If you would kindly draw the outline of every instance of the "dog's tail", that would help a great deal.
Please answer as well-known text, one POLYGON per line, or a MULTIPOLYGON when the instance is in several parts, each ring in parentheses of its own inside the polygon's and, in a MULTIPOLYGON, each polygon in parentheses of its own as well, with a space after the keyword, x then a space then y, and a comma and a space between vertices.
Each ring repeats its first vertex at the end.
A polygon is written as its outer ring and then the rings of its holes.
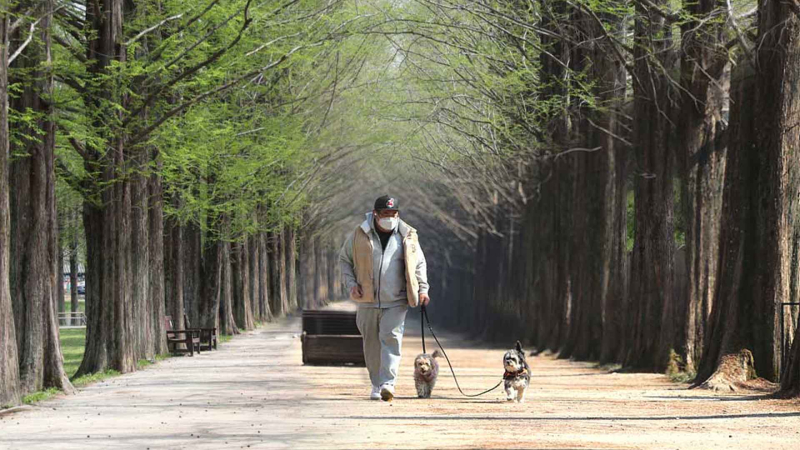
POLYGON ((442 356, 439 350, 435 350, 431 356, 431 357, 435 359, 440 357, 442 356))

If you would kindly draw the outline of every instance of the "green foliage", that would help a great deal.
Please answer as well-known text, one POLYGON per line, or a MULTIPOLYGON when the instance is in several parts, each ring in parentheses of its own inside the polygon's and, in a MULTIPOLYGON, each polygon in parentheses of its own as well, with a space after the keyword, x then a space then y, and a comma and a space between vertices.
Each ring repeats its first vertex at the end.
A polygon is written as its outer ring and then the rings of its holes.
MULTIPOLYGON (((319 138, 331 122, 329 114, 334 100, 349 81, 330 86, 330 62, 333 55, 346 62, 344 69, 338 65, 333 71, 344 78, 357 69, 364 48, 351 45, 348 39, 360 24, 358 6, 342 1, 301 0, 296 2, 236 0, 227 2, 174 0, 166 1, 145 0, 123 10, 126 58, 109 60, 104 67, 85 60, 88 29, 60 14, 53 30, 61 44, 54 47, 52 68, 57 80, 52 100, 56 110, 59 175, 82 200, 100 206, 100 192, 133 175, 162 175, 167 197, 176 201, 167 203, 166 213, 184 222, 192 220, 216 238, 235 240, 252 233, 286 225, 298 227, 300 214, 307 206, 311 180, 322 172, 321 158, 327 157, 332 142, 319 138), (115 169, 114 179, 103 181, 100 172, 121 140, 129 159, 140 152, 150 153, 144 165, 130 163, 115 169), (330 100, 319 99, 329 92, 330 100)), ((36 121, 30 114, 18 114, 18 123, 36 121)), ((70 204, 70 190, 60 190, 59 198, 70 204)))

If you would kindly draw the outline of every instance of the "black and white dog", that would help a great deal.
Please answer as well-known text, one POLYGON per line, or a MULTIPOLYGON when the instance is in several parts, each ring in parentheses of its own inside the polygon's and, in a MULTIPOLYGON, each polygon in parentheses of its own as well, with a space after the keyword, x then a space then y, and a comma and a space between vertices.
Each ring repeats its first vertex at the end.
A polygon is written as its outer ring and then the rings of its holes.
POLYGON ((530 383, 530 368, 525 359, 525 355, 519 341, 517 341, 514 349, 507 351, 504 356, 503 360, 505 372, 503 377, 507 401, 515 401, 519 403, 524 402, 525 393, 530 383))

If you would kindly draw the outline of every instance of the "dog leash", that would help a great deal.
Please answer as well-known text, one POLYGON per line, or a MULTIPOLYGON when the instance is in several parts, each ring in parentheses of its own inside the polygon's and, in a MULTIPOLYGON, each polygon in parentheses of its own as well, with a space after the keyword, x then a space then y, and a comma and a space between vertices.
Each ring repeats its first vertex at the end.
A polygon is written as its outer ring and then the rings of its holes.
POLYGON ((421 304, 421 314, 420 318, 422 334, 422 341, 423 353, 427 354, 425 342, 425 325, 426 321, 430 332, 441 350, 448 364, 457 387, 460 393, 464 396, 472 398, 484 395, 498 388, 503 383, 503 379, 496 385, 493 387, 477 394, 467 394, 461 389, 452 365, 447 354, 442 345, 436 336, 431 326, 425 306, 421 304))

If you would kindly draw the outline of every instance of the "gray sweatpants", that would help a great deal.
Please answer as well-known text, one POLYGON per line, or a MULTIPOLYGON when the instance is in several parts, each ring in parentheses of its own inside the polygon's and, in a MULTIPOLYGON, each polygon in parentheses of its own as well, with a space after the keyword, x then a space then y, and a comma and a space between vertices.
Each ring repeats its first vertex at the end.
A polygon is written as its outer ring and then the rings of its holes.
POLYGON ((363 346, 366 364, 370 377, 373 386, 379 387, 384 384, 394 385, 397 377, 400 363, 402 340, 408 306, 401 306, 389 308, 358 308, 356 320, 358 328, 363 338, 363 346))

